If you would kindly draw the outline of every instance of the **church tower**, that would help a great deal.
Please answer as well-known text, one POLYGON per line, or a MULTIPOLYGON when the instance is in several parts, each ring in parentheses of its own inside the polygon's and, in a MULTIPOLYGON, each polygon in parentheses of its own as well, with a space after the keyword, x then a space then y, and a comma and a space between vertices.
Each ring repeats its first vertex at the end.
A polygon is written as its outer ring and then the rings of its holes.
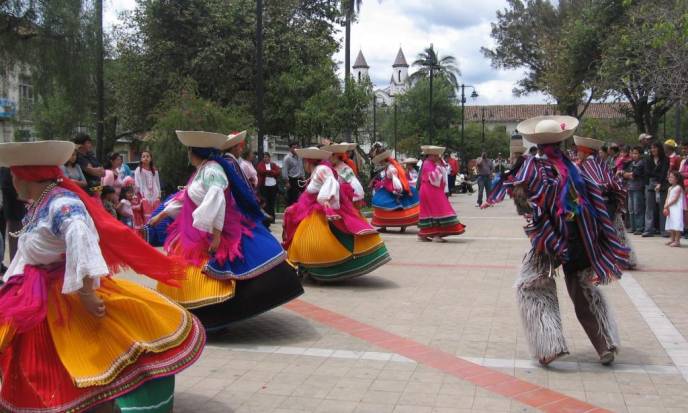
POLYGON ((353 72, 354 80, 358 82, 362 82, 369 77, 368 71, 369 67, 360 49, 358 55, 352 67, 354 69, 353 72))
POLYGON ((390 95, 393 96, 399 95, 405 93, 408 87, 407 80, 408 82, 408 71, 409 67, 401 47, 400 47, 393 65, 393 72, 390 87, 390 95))

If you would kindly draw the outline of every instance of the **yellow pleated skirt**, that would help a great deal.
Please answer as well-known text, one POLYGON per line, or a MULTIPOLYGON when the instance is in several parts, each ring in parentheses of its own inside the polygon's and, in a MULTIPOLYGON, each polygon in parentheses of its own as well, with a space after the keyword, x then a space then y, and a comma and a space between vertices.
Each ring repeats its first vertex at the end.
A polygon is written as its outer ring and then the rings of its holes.
POLYGON ((179 288, 158 283, 157 290, 177 303, 190 310, 224 302, 235 296, 236 281, 232 280, 220 280, 207 276, 202 270, 205 265, 188 267, 186 277, 181 283, 179 288))

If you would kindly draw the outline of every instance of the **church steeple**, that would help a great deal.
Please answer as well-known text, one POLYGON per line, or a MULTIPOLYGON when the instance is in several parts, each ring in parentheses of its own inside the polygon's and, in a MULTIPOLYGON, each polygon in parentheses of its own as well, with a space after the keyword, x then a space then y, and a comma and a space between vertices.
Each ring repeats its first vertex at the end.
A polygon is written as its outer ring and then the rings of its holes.
POLYGON ((408 71, 409 67, 402 49, 400 46, 394 62, 392 66, 393 67, 392 80, 390 84, 390 94, 393 96, 403 94, 407 89, 408 71))
POLYGON ((360 82, 369 77, 368 73, 369 67, 363 55, 362 50, 359 50, 359 52, 352 68, 354 69, 353 74, 356 81, 360 82))

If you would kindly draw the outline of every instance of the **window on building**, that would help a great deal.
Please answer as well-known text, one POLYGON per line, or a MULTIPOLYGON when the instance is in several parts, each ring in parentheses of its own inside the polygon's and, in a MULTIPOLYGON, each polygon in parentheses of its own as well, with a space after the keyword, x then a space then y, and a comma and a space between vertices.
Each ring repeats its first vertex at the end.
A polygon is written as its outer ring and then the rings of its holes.
POLYGON ((399 70, 398 73, 398 82, 401 83, 401 70, 399 70))
POLYGON ((358 81, 361 82, 361 73, 359 70, 358 75, 358 81))
POLYGON ((34 102, 34 98, 33 87, 31 83, 31 79, 26 76, 21 76, 19 83, 19 102, 20 112, 25 115, 32 113, 34 102))

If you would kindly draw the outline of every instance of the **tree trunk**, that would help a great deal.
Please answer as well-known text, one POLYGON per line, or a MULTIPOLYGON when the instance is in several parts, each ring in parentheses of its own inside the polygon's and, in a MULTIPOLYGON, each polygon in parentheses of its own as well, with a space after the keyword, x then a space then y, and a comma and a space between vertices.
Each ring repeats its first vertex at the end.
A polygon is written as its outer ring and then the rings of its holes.
POLYGON ((104 134, 104 80, 103 63, 104 57, 103 34, 103 0, 96 0, 97 35, 96 78, 97 104, 96 135, 96 148, 98 161, 104 162, 104 144, 103 140, 104 134))
MULTIPOLYGON (((351 54, 350 46, 351 40, 351 22, 353 15, 353 0, 350 0, 351 4, 348 6, 346 15, 345 24, 345 74, 344 85, 345 95, 348 96, 349 88, 349 84, 351 64, 350 60, 351 54)), ((349 126, 349 122, 347 122, 347 126, 345 128, 345 139, 349 142, 352 134, 351 126, 349 126)))

